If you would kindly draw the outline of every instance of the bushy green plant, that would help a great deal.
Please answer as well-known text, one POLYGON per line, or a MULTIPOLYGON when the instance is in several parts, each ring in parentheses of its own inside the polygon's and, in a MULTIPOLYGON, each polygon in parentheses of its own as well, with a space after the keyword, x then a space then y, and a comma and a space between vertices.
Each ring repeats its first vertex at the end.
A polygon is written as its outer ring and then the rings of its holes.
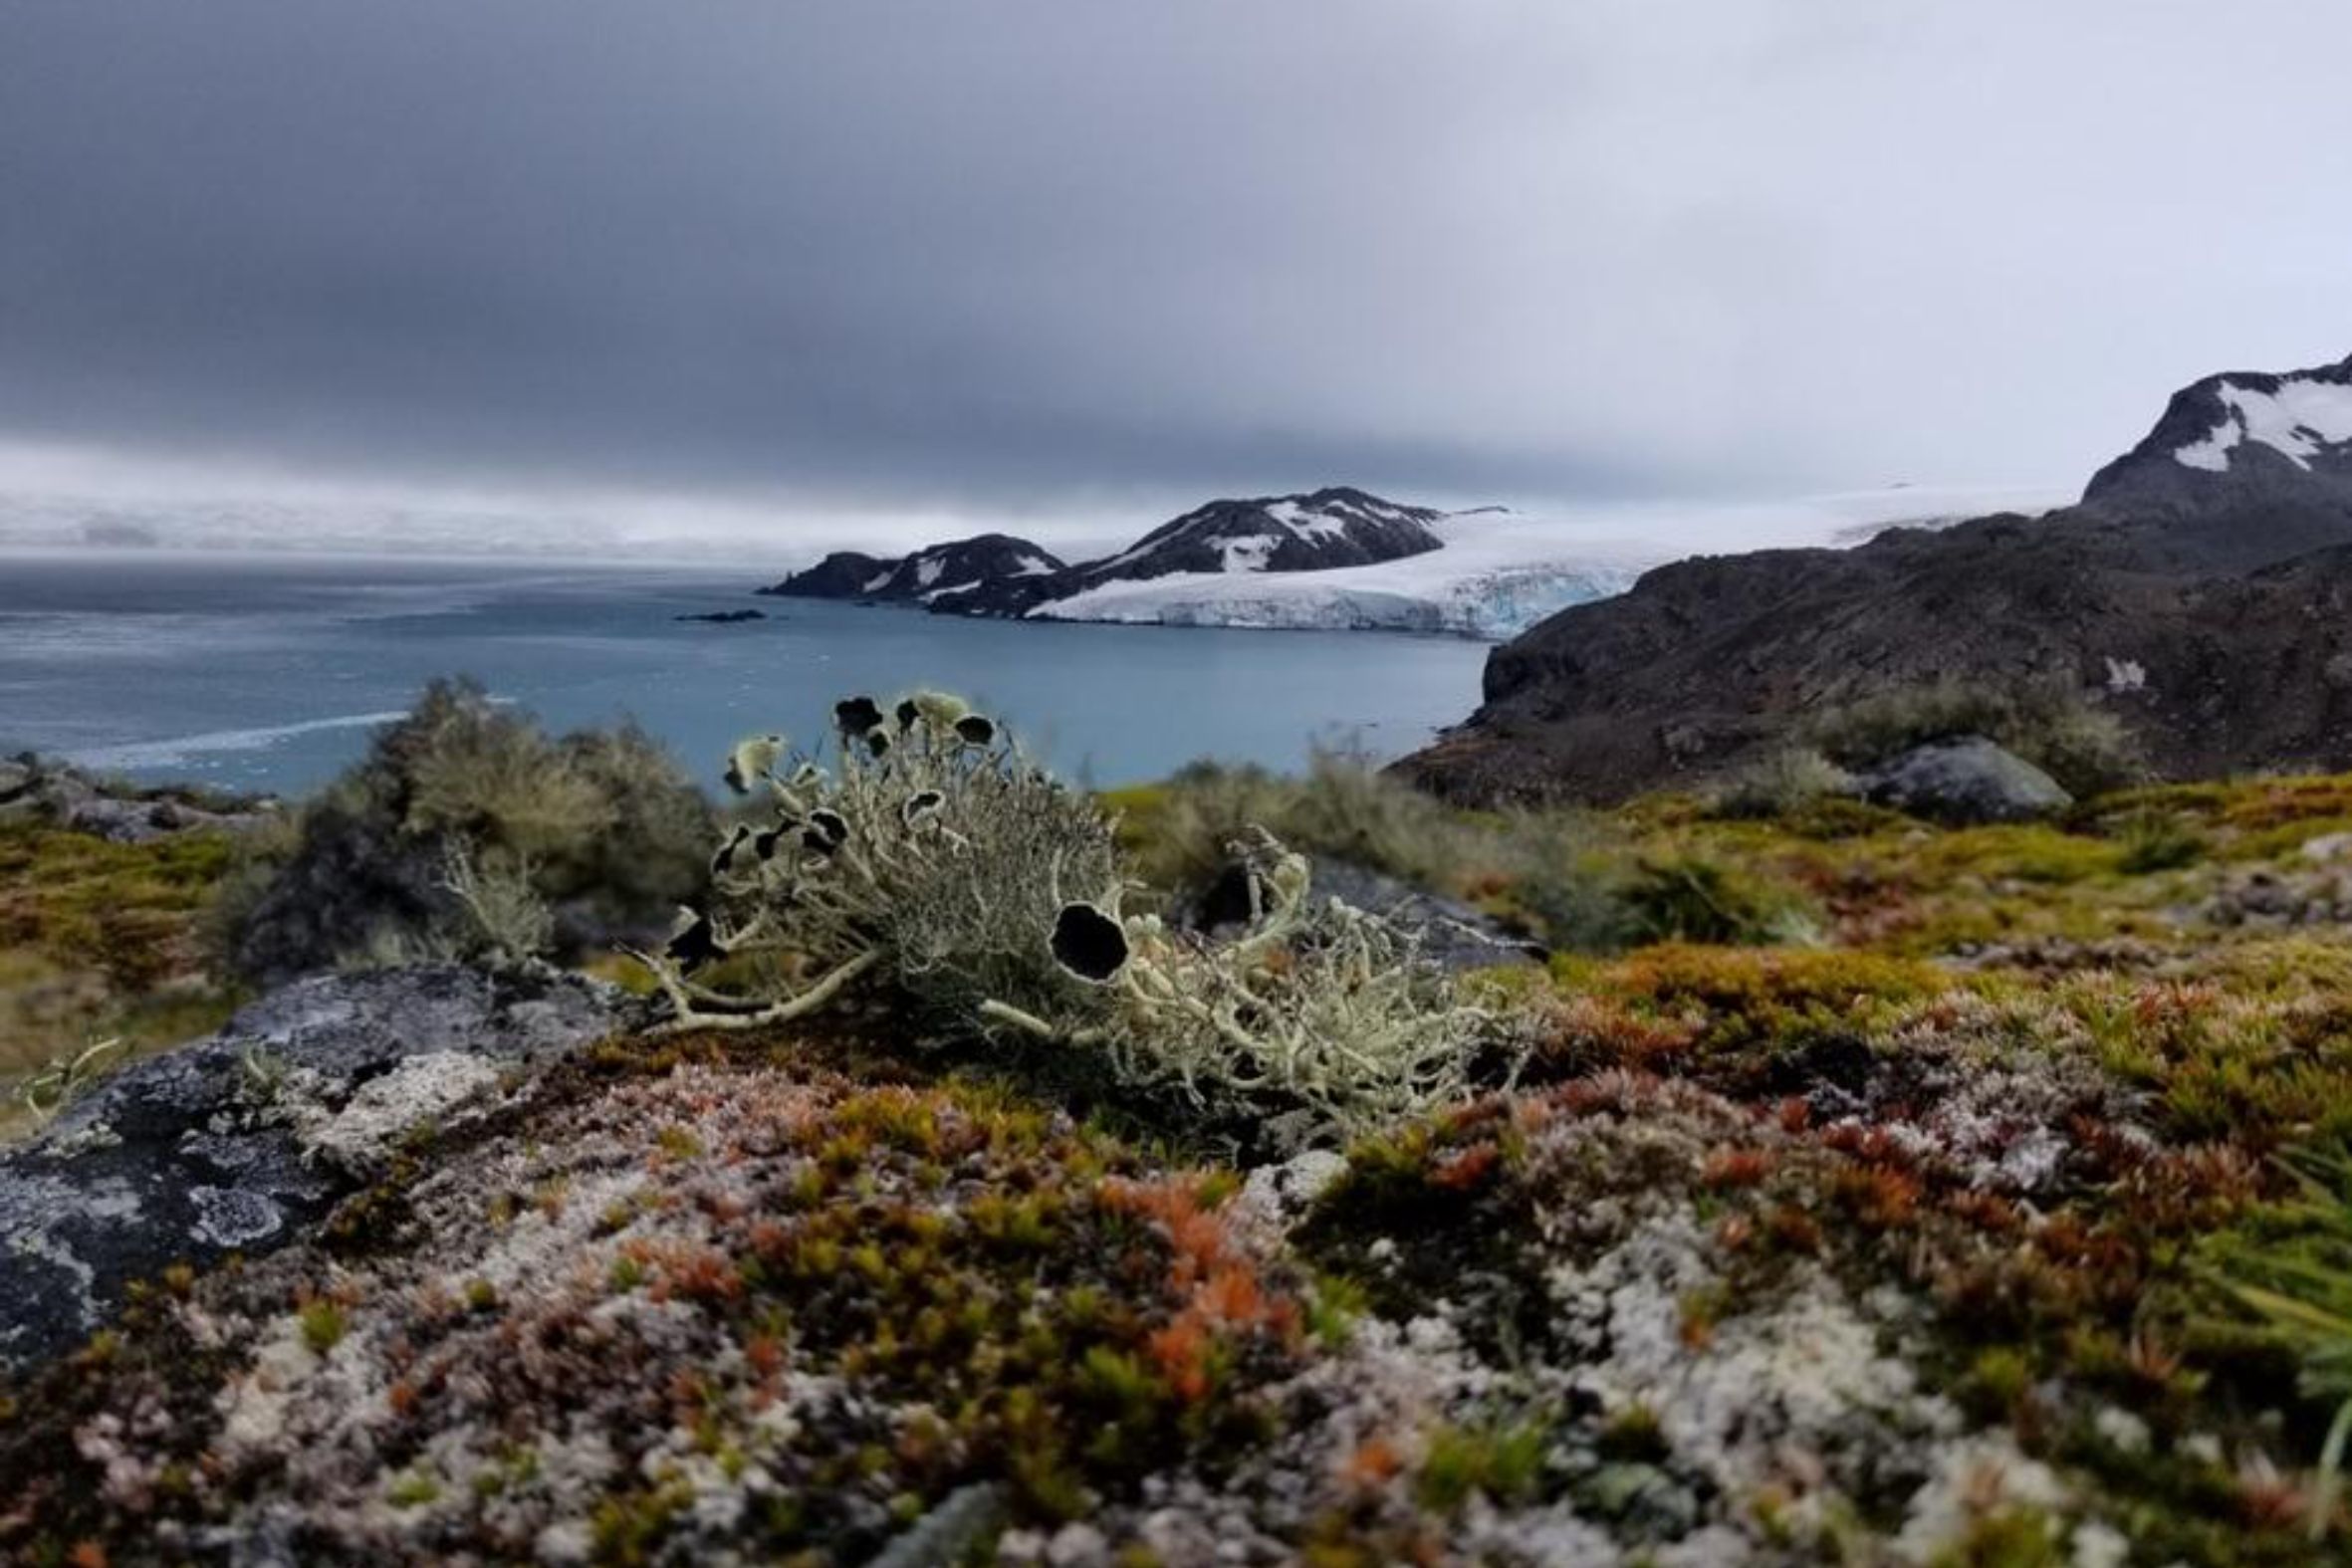
POLYGON ((1249 867, 1253 919, 1240 939, 1215 944, 1124 907, 1135 887, 1109 817, 1030 764, 1000 727, 951 698, 926 692, 884 709, 866 697, 838 703, 831 762, 792 752, 780 735, 744 742, 729 764, 729 784, 770 797, 773 815, 736 825, 714 859, 714 905, 684 922, 662 954, 645 956, 684 1028, 770 1024, 809 1015, 852 988, 882 988, 899 1010, 943 1029, 1038 1046, 1129 1093, 1177 1100, 1213 1121, 1294 1142, 1328 1131, 1351 1132, 1458 1093, 1487 1024, 1388 923, 1332 900, 1310 901, 1308 864, 1260 828, 1227 847, 1249 867), (800 961, 807 969, 764 994, 727 994, 693 978, 703 965, 754 957, 800 961))
POLYGON ((2118 836, 2118 867, 2126 873, 2141 874, 2177 869, 2197 862, 2205 852, 2205 841, 2195 830, 2176 817, 2157 811, 2144 811, 2126 818, 2118 836))
POLYGON ((1257 770, 1196 763, 1156 789, 1139 792, 1133 841, 1143 879, 1153 887, 1195 894, 1231 872, 1230 845, 1261 826, 1311 857, 1348 862, 1452 897, 1479 901, 1535 924, 1546 943, 1592 951, 1620 944, 1629 921, 1616 895, 1623 857, 1595 814, 1568 807, 1465 813, 1347 754, 1321 750, 1298 779, 1257 770))
POLYGON ((1557 952, 1606 953, 1646 939, 1641 914, 1626 901, 1628 874, 1623 854, 1561 845, 1554 854, 1533 858, 1514 875, 1509 885, 1512 905, 1532 922, 1547 947, 1557 952))
POLYGON ((494 963, 520 964, 550 950, 554 944, 554 917, 535 885, 535 865, 528 855, 481 865, 464 837, 453 837, 447 846, 442 887, 454 897, 471 922, 471 933, 482 954, 494 963))
POLYGON ((223 897, 218 933, 229 969, 263 983, 341 963, 443 953, 508 958, 526 933, 543 947, 567 937, 555 917, 539 920, 531 905, 560 913, 575 945, 611 931, 646 930, 702 889, 712 811, 672 759, 634 726, 552 737, 523 712, 495 703, 470 681, 436 681, 411 713, 378 735, 367 757, 304 806, 292 824, 247 846, 248 861, 223 897), (495 905, 499 929, 491 933, 480 918, 495 905))
POLYGON ((1178 772, 1160 790, 1145 839, 1138 847, 1138 870, 1153 886, 1193 891, 1213 881, 1228 868, 1227 846, 1256 826, 1309 853, 1340 859, 1427 886, 1446 886, 1477 867, 1495 867, 1503 855, 1497 821, 1476 821, 1373 767, 1355 754, 1316 749, 1303 776, 1283 777, 1258 767, 1198 762, 1178 772))
POLYGON ((2145 777, 2145 765, 2119 719, 2072 682, 2044 676, 2001 685, 1950 680, 1877 692, 1818 713, 1798 728, 1798 739, 1841 767, 1860 768, 1884 761, 1917 745, 1969 735, 1983 735, 2039 767, 2071 792, 2085 796, 2128 785, 2145 777))
POLYGON ((1793 892, 1703 854, 1686 851, 1644 857, 1616 894, 1627 912, 1626 939, 1633 942, 1670 941, 1727 945, 1806 942, 1817 935, 1807 910, 1793 892))
POLYGON ((1792 746, 1775 749, 1735 772, 1718 790, 1712 803, 1718 815, 1736 819, 1777 818, 1821 799, 1849 797, 1858 788, 1853 776, 1816 750, 1807 747, 1792 746))
POLYGON ((2293 1350, 2300 1364, 2300 1384, 2307 1395, 2337 1407, 2319 1456, 2320 1486, 2311 1504, 2311 1534, 2322 1539, 2334 1519, 2344 1454, 2352 1436, 2352 1152, 2309 1150, 2290 1163, 2302 1190, 2299 1200, 2281 1217, 2284 1232, 2258 1246, 2237 1239, 2216 1245, 2215 1256, 2223 1282, 2260 1323, 2293 1350))

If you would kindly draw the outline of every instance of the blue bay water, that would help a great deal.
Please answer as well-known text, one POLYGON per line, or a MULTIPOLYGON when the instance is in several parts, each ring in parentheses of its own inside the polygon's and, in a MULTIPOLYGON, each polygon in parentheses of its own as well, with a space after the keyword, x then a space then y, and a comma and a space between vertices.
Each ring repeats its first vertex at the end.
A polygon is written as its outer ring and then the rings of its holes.
POLYGON ((978 621, 893 609, 750 597, 757 571, 257 555, 123 554, 0 554, 0 752, 32 748, 141 780, 299 792, 323 782, 363 752, 372 729, 403 710, 431 676, 466 673, 560 729, 635 717, 708 781, 735 738, 759 730, 817 737, 835 697, 930 686, 956 691, 1010 723, 1027 747, 1068 776, 1106 784, 1155 779, 1200 756, 1295 768, 1315 744, 1355 747, 1383 760, 1411 750, 1476 706, 1484 646, 1457 640, 1356 632, 1280 632, 978 621), (729 626, 677 621, 678 614, 759 607, 769 619, 729 626))

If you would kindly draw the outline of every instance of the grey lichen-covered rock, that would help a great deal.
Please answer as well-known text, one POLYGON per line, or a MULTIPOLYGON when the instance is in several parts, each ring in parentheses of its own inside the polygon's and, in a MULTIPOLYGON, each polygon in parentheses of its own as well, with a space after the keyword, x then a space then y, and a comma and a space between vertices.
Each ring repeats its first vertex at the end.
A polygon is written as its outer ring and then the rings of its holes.
POLYGON ((262 797, 232 800, 196 797, 173 789, 140 789, 104 781, 69 766, 28 753, 0 761, 0 820, 36 821, 74 829, 118 842, 139 843, 183 832, 204 830, 237 831, 254 825, 278 811, 277 801, 262 797))
POLYGON ((2072 796, 2041 769, 1983 737, 1969 736, 1914 747, 1862 775, 1863 791, 1869 800, 1936 820, 1957 823, 1982 823, 2025 820, 2055 812, 2071 804, 2072 796))
POLYGON ((0 1369, 34 1363, 72 1347, 107 1322, 128 1285, 176 1262, 205 1263, 231 1252, 264 1252, 298 1238, 340 1199, 379 1174, 402 1140, 426 1126, 445 1127, 495 1101, 518 1068, 555 1058, 620 1025, 620 994, 576 977, 500 978, 455 965, 323 978, 290 987, 242 1010, 221 1033, 127 1068, 67 1109, 40 1137, 0 1157, 0 1369))
POLYGON ((1002 1488, 992 1483, 971 1483, 956 1490, 874 1558, 869 1568, 928 1568, 934 1564, 972 1560, 999 1528, 1006 1509, 1002 1488))

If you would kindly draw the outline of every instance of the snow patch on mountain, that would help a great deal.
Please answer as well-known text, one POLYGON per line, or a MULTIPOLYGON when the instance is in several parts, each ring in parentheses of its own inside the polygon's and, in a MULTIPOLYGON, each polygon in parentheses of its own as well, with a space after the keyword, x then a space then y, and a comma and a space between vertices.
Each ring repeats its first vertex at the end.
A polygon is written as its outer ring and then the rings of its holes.
POLYGON ((2225 379, 2215 392, 2230 412, 2203 439, 2178 447, 2173 455, 2181 465, 2217 472, 2227 472, 2233 450, 2247 440, 2268 446, 2303 470, 2326 447, 2352 441, 2352 384, 2294 375, 2281 379, 2274 390, 2241 387, 2225 379))
POLYGON ((1262 572, 1267 569, 1268 560, 1279 542, 1270 536, 1246 536, 1239 538, 1230 538, 1217 542, 1223 558, 1222 572, 1262 572))

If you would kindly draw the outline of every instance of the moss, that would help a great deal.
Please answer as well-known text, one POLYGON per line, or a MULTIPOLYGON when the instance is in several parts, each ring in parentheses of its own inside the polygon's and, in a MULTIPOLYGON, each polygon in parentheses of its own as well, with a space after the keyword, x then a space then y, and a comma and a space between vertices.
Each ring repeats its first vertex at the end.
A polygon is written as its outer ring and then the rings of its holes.
POLYGON ((1307 1327, 1317 1342, 1327 1350, 1337 1351, 1345 1348, 1370 1306, 1370 1293, 1362 1283, 1341 1274, 1325 1272, 1317 1275, 1307 1305, 1307 1327))
POLYGON ((1613 960, 1555 958, 1550 967, 1555 984, 1574 1001, 1551 1010, 1535 1069, 1551 1076, 1607 1066, 1666 1066, 1715 1075, 1770 1075, 1775 1059, 1815 1043, 1891 1029, 1900 1018, 1935 999, 1961 991, 1967 983, 1939 967, 1914 960, 1837 950, 1725 948, 1672 942, 1613 960))
POLYGON ((1963 1538, 1939 1552, 1931 1561, 1931 1568, 2064 1568, 2069 1556, 2063 1546, 2064 1533, 2060 1522, 2043 1510, 2025 1507, 2002 1508, 1972 1522, 1963 1538))
POLYGON ((169 836, 141 844, 118 844, 88 834, 30 823, 0 823, 0 1137, 28 1125, 6 1093, 12 1079, 100 1039, 118 1039, 132 1057, 219 1026, 240 999, 236 989, 217 985, 205 973, 202 931, 234 852, 227 836, 208 832, 169 836))
MULTIPOLYGON (((299 1332, 319 1355, 361 1329, 406 1369, 381 1394, 392 1424, 370 1441, 371 1496, 432 1513, 448 1544, 468 1540, 486 1505, 531 1506, 531 1445, 457 1468, 462 1452, 429 1441, 472 1398, 493 1398, 506 1433, 594 1431, 631 1456, 650 1430, 683 1432, 722 1476, 772 1475, 780 1498, 750 1514, 745 1548, 765 1557, 863 1561, 882 1545, 876 1526, 900 1527, 975 1478, 1003 1481, 1022 1520, 1079 1517, 1174 1461, 1213 1477, 1265 1447, 1285 1425, 1264 1401, 1314 1354, 1302 1276, 1268 1264, 1222 1218, 1235 1186, 1223 1173, 1153 1172, 1120 1144, 988 1085, 802 1088, 760 1068, 687 1068, 665 1079, 580 1075, 570 1132, 511 1169, 511 1191, 560 1189, 610 1170, 611 1139, 642 1149, 650 1127, 685 1132, 641 1180, 658 1186, 611 1226, 563 1206, 523 1208, 495 1227, 474 1195, 418 1198, 423 1210, 476 1228, 456 1255, 498 1247, 505 1232, 587 1224, 604 1270, 593 1284, 562 1269, 512 1291, 459 1275, 444 1289, 384 1288, 415 1265, 389 1254, 298 1308, 299 1332), (777 1428, 759 1414, 784 1389, 839 1387, 777 1428), (591 1311, 607 1326, 584 1345, 569 1334, 591 1311), (635 1326, 656 1318, 672 1327, 649 1340, 635 1326)), ((598 1559, 648 1562, 679 1553, 693 1491, 680 1474, 631 1460, 618 1486, 591 1504, 598 1559)), ((368 1377, 371 1359, 337 1356, 350 1376, 368 1377)))
POLYGON ((1634 1403, 1624 1407, 1608 1418, 1599 1435, 1597 1449, 1603 1457, 1622 1462, 1659 1462, 1671 1454, 1658 1413, 1645 1403, 1634 1403))
MULTIPOLYGON (((1962 1435, 2015 1444, 2074 1495, 2060 1519, 1984 1496, 1952 1563, 2062 1563, 2080 1517, 2122 1528, 2137 1559, 2212 1567, 2347 1560, 2345 1539, 2307 1540, 2313 1467, 2336 1404, 2311 1346, 2229 1285, 2283 1295, 2346 1272, 2344 1248, 2282 1166, 2352 1134, 2352 942, 2335 926, 2211 925, 2205 905, 2245 875, 2327 875, 2299 846, 2343 819, 2343 788, 2292 780, 2095 799, 2058 824, 1943 831, 1862 812, 1808 832, 1794 814, 1721 821, 1701 801, 1657 799, 1552 826, 1448 812, 1447 842, 1476 846, 1483 902, 1530 909, 1544 870, 1496 846, 1541 842, 1600 859, 1600 886, 1641 860, 1686 857, 1801 900, 1819 920, 1819 945, 1681 941, 1559 961, 1477 994, 1543 1036, 1528 1081, 1395 1123, 1348 1146, 1345 1172, 1281 1246, 1228 1221, 1238 1176, 1117 1135, 1116 1105, 1039 1098, 1046 1074, 965 1079, 966 1047, 911 1051, 896 1019, 843 1016, 821 1029, 613 1041, 543 1079, 513 1124, 466 1148, 414 1151, 394 1181, 351 1207, 338 1378, 403 1357, 354 1494, 373 1505, 422 1475, 436 1549, 498 1558, 497 1524, 539 1505, 524 1460, 545 1433, 597 1432, 621 1460, 595 1511, 596 1549, 611 1561, 677 1559, 706 1544, 684 1475, 762 1485, 732 1545, 764 1560, 863 1560, 966 1485, 1002 1486, 1016 1527, 1095 1520, 1117 1541, 1177 1470, 1308 1562, 1444 1560, 1490 1524, 1556 1497, 1615 1533, 1629 1559, 1658 1528, 1629 1497, 1675 1486, 1787 1555, 1879 1557, 1940 1438, 1904 1438, 1841 1498, 1746 1479, 1717 1493, 1663 1383, 1656 1407, 1560 1395, 1595 1353, 1560 1306, 1561 1272, 1603 1268, 1637 1235, 1687 1238, 1656 1305, 1696 1376, 1780 1303, 1813 1291, 1888 1311, 1880 1349, 1955 1402, 1962 1435), (1423 1362, 1464 1376, 1378 1408, 1383 1369, 1425 1352, 1404 1325, 1447 1315, 1457 1338, 1423 1362), (484 1251, 528 1246, 546 1229, 572 1236, 579 1266, 492 1291, 484 1251), (445 1463, 469 1398, 499 1411, 496 1444, 445 1463), (496 1178, 444 1192, 440 1163, 479 1156, 496 1178), (1337 1379, 1352 1428, 1326 1452, 1337 1379)), ((286 1273, 266 1296, 191 1275, 144 1294, 227 1336, 198 1354, 169 1317, 137 1318, 21 1401, 0 1470, 64 1477, 30 1506, 52 1539, 124 1544, 157 1521, 109 1512, 101 1470, 71 1441, 103 1409, 167 1409, 178 1423, 151 1511, 176 1527, 275 1484, 262 1469, 229 1474, 209 1443, 254 1326, 284 1321, 286 1273)), ((1175 788, 1128 793, 1122 833, 1145 851, 1175 788)))
POLYGON ((1538 1491, 1544 1462, 1546 1434, 1539 1422, 1524 1421, 1469 1428, 1446 1425, 1428 1435, 1425 1456, 1414 1479, 1415 1494, 1423 1506, 1444 1514, 1456 1513, 1476 1495, 1504 1505, 1531 1500, 1538 1491))
POLYGON ((2204 836, 2175 818, 2155 811, 2125 818, 2119 837, 2118 868, 2127 874, 2140 875, 2176 869, 2193 864, 2208 852, 2204 836))
POLYGON ((316 1354, 325 1355, 343 1341, 349 1329, 349 1317, 342 1304, 322 1295, 307 1302, 297 1312, 299 1327, 305 1345, 316 1354))

